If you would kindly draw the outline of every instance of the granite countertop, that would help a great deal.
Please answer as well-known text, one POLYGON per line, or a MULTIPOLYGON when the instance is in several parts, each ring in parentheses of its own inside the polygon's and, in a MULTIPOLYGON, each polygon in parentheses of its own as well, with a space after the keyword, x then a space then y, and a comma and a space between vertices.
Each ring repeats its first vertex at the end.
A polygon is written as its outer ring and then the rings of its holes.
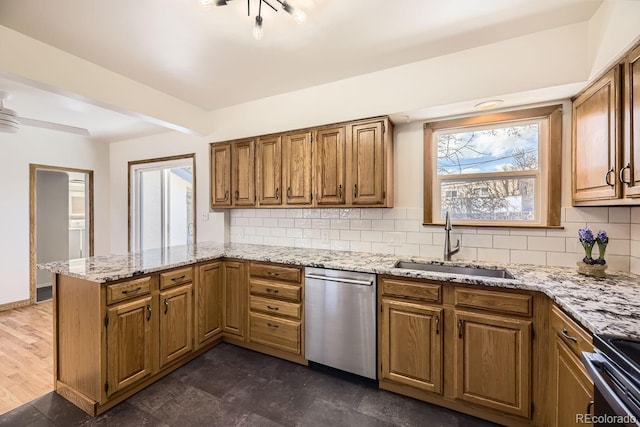
POLYGON ((548 296, 592 333, 604 333, 640 339, 640 276, 623 272, 609 272, 605 278, 592 278, 578 274, 575 268, 569 268, 477 262, 469 263, 459 261, 445 262, 434 259, 354 252, 242 244, 200 243, 192 246, 179 246, 121 255, 101 256, 67 261, 38 264, 38 268, 98 283, 104 283, 223 257, 306 266, 394 275, 406 277, 430 279, 458 283, 538 291, 548 296), (505 268, 513 275, 514 279, 480 277, 394 268, 397 260, 410 261, 425 261, 446 264, 483 266, 489 268, 505 268))

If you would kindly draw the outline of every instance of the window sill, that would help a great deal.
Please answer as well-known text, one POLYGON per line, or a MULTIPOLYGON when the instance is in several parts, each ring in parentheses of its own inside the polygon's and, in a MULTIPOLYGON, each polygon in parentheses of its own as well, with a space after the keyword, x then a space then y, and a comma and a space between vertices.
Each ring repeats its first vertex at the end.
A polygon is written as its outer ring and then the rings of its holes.
MULTIPOLYGON (((496 228, 507 229, 511 228, 522 229, 564 229, 564 226, 540 225, 517 225, 509 224, 511 225, 493 224, 483 224, 455 223, 452 225, 456 228, 466 227, 481 228, 496 228)), ((422 226, 440 226, 444 227, 445 222, 427 223, 422 222, 422 226)))

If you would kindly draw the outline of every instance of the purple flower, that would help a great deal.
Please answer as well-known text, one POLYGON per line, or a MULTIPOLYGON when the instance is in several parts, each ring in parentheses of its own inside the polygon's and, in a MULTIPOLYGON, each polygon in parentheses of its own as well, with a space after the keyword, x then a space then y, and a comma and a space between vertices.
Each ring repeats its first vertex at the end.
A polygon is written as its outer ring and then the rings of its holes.
POLYGON ((606 231, 602 230, 599 230, 597 234, 596 241, 597 239, 598 243, 604 243, 604 244, 608 243, 608 237, 606 231))
POLYGON ((584 244, 584 243, 589 244, 591 245, 595 243, 595 239, 593 234, 591 230, 587 228, 583 228, 578 230, 579 238, 580 242, 584 244))

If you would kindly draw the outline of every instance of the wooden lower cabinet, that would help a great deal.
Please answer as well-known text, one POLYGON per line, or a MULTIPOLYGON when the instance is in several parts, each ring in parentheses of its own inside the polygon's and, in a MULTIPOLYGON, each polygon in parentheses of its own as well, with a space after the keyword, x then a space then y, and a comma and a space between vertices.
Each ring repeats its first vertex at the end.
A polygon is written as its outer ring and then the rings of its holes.
POLYGON ((531 342, 531 321, 484 314, 456 311, 454 318, 456 327, 454 342, 454 396, 458 399, 528 418, 530 414, 531 342))
POLYGON ((224 269, 223 302, 223 330, 225 334, 230 334, 241 338, 245 337, 246 324, 247 302, 246 274, 244 263, 235 261, 225 261, 223 265, 224 269))
POLYGON ((159 316, 160 320, 159 340, 160 354, 160 368, 162 368, 192 351, 194 347, 193 338, 193 286, 190 282, 189 284, 170 289, 160 293, 160 312, 159 316))
POLYGON ((107 355, 106 359, 107 381, 105 385, 105 392, 109 396, 144 379, 153 373, 152 352, 152 318, 153 312, 152 297, 149 296, 132 301, 124 302, 112 307, 107 310, 107 355))
POLYGON ((444 310, 440 307, 402 301, 396 301, 382 298, 382 304, 380 340, 382 355, 382 370, 381 379, 386 379, 424 390, 440 394, 442 390, 442 362, 443 356, 442 337, 443 333, 440 325, 444 310))
POLYGON ((198 266, 198 276, 196 284, 195 298, 196 314, 196 346, 197 348, 219 337, 222 332, 222 307, 224 283, 224 270, 222 261, 216 261, 198 266))

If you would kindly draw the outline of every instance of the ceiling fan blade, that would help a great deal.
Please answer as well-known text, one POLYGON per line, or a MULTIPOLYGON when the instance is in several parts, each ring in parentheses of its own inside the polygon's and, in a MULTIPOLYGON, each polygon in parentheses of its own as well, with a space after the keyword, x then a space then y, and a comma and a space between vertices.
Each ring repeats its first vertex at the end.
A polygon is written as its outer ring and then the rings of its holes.
POLYGON ((91 136, 90 132, 86 129, 62 124, 44 121, 22 117, 18 117, 19 122, 23 125, 36 127, 48 129, 63 132, 75 134, 85 136, 91 136))

